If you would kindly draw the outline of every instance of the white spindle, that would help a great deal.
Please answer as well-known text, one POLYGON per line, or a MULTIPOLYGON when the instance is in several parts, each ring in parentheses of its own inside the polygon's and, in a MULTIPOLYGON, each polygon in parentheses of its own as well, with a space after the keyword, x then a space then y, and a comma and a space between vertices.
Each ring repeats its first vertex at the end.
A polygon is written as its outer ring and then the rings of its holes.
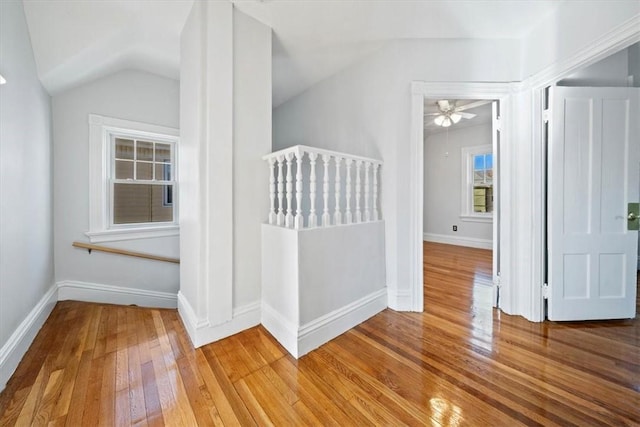
POLYGON ((335 182, 335 201, 334 220, 334 224, 338 225, 342 224, 342 214, 340 210, 341 183, 340 172, 340 164, 343 159, 339 157, 335 157, 335 165, 336 169, 335 182))
POLYGON ((304 153, 304 151, 296 151, 295 155, 297 164, 296 175, 296 213, 294 223, 294 228, 299 229, 303 228, 302 203, 302 193, 303 189, 302 176, 302 164, 304 153))
POLYGON ((365 205, 364 218, 365 221, 371 221, 371 216, 369 203, 370 197, 370 189, 369 170, 371 166, 371 162, 365 162, 365 168, 364 175, 365 173, 364 196, 365 205))
POLYGON ((330 225, 329 202, 329 167, 330 155, 324 154, 322 157, 324 163, 323 186, 323 205, 322 226, 325 227, 330 225))
POLYGON ((284 159, 284 155, 282 155, 277 157, 278 167, 278 183, 277 187, 278 207, 277 220, 276 222, 278 226, 284 225, 284 219, 285 219, 283 202, 284 192, 284 178, 283 169, 284 159))
POLYGON ((276 222, 275 199, 276 186, 275 171, 275 163, 276 159, 271 157, 268 161, 270 169, 269 191, 270 205, 270 209, 268 219, 269 224, 273 224, 276 222))
POLYGON ((286 188, 286 193, 287 207, 285 219, 285 226, 288 228, 293 227, 293 215, 292 202, 293 190, 292 161, 294 156, 293 152, 290 152, 285 155, 287 163, 286 188))
POLYGON ((373 169, 373 220, 376 221, 379 219, 378 207, 378 179, 377 175, 379 166, 379 164, 374 164, 373 169))
POLYGON ((362 216, 360 208, 360 204, 361 186, 360 172, 362 164, 362 160, 356 160, 356 173, 355 196, 356 205, 355 216, 355 222, 357 223, 362 222, 362 216))
POLYGON ((310 183, 309 187, 310 195, 310 210, 308 222, 308 227, 317 227, 317 218, 315 205, 316 193, 316 161, 318 154, 310 151, 308 156, 310 160, 310 183))
POLYGON ((353 160, 349 158, 345 159, 346 169, 346 193, 345 222, 347 224, 351 224, 353 220, 352 216, 351 207, 351 167, 353 160))

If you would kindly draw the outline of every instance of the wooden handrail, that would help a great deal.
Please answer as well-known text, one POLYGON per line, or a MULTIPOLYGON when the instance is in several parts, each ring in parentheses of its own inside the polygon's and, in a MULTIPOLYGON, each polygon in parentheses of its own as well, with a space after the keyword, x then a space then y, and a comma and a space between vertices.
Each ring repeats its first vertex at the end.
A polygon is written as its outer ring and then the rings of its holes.
POLYGON ((82 242, 76 242, 73 242, 72 246, 78 248, 87 249, 89 253, 93 250, 129 256, 148 259, 167 262, 175 263, 179 264, 181 261, 177 258, 166 257, 149 254, 126 250, 91 244, 82 242))

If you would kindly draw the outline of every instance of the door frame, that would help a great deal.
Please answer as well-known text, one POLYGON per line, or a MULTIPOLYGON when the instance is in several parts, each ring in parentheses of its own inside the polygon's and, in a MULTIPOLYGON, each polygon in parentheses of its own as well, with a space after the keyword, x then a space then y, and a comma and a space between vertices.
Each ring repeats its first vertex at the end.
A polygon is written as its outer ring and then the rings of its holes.
MULTIPOLYGON (((410 183, 409 199, 410 203, 410 216, 409 229, 410 237, 409 270, 410 310, 421 312, 424 308, 423 285, 423 214, 424 176, 424 102, 425 98, 440 99, 481 99, 500 101, 501 127, 500 150, 501 154, 500 175, 500 187, 503 195, 511 176, 508 144, 511 115, 510 96, 513 90, 513 84, 509 83, 435 82, 414 81, 411 85, 412 100, 411 112, 410 183)), ((501 301, 507 305, 511 304, 502 297, 510 295, 509 288, 510 254, 506 251, 501 251, 501 269, 499 278, 494 277, 494 284, 501 287, 501 301)), ((501 227, 502 232, 510 227, 510 217, 511 207, 509 203, 503 203, 504 197, 499 205, 500 211, 497 216, 501 221, 494 221, 494 227, 501 227)), ((501 240, 497 245, 503 246, 503 239, 508 238, 510 233, 500 232, 501 240)))

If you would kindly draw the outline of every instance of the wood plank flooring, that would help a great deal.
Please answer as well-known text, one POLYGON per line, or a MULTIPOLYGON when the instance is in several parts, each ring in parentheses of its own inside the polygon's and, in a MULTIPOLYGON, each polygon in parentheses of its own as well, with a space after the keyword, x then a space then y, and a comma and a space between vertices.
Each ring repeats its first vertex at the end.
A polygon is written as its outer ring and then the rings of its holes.
POLYGON ((425 242, 425 313, 398 313, 388 309, 296 362, 261 326, 194 350, 175 311, 65 301, 58 304, 0 397, 0 426, 51 425, 57 426, 134 425, 204 426, 217 425, 328 425, 351 426, 379 425, 484 426, 551 425, 563 426, 640 425, 640 324, 639 320, 573 323, 530 323, 519 317, 509 316, 490 308, 491 252, 425 242))

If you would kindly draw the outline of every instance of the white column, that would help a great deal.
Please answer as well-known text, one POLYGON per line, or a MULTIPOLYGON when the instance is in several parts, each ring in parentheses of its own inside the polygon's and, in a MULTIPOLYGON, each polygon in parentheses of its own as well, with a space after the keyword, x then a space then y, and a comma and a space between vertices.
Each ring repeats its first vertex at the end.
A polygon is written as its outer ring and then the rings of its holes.
POLYGON ((302 174, 302 164, 304 153, 305 152, 300 150, 295 153, 297 166, 296 171, 296 213, 294 221, 294 229, 303 229, 304 223, 302 213, 302 193, 303 189, 302 174))
POLYGON ((277 220, 276 222, 278 226, 284 225, 284 218, 285 220, 284 211, 283 201, 284 193, 284 177, 283 170, 284 160, 284 156, 280 155, 277 159, 278 165, 278 180, 277 189, 278 207, 277 220))
POLYGON ((360 172, 362 164, 362 160, 356 160, 356 173, 355 196, 356 205, 355 216, 355 222, 357 223, 362 222, 362 216, 360 208, 360 204, 361 186, 360 172))
POLYGON ((285 219, 285 227, 289 228, 293 227, 293 213, 292 204, 293 188, 292 161, 294 156, 294 152, 289 152, 285 154, 287 164, 286 187, 286 191, 287 209, 285 219))
POLYGON ((310 165, 310 184, 309 188, 310 206, 310 210, 308 222, 308 227, 317 227, 317 219, 315 203, 316 195, 316 161, 318 154, 311 152, 309 153, 310 165))
POLYGON ((346 169, 346 193, 345 222, 347 224, 351 224, 353 220, 351 209, 351 167, 353 160, 349 158, 345 159, 346 169))
POLYGON ((373 169, 373 220, 376 221, 379 219, 378 204, 378 176, 377 178, 378 169, 380 165, 378 164, 374 164, 373 169))
POLYGON ((334 224, 338 225, 342 224, 342 215, 340 209, 341 182, 340 175, 340 164, 343 159, 339 157, 335 157, 335 165, 336 169, 335 180, 335 201, 334 220, 334 224))
POLYGON ((323 205, 322 226, 325 227, 330 225, 329 202, 329 167, 330 155, 324 154, 322 157, 324 163, 323 186, 323 205))
POLYGON ((364 219, 366 222, 371 221, 371 215, 369 203, 370 197, 370 189, 369 170, 371 166, 371 162, 365 162, 365 168, 364 172, 365 176, 364 193, 364 203, 365 201, 364 219))
POLYGON ((275 173, 275 165, 276 159, 272 157, 268 161, 270 170, 269 191, 270 205, 270 209, 268 219, 268 224, 273 224, 276 222, 275 201, 276 184, 275 173))

